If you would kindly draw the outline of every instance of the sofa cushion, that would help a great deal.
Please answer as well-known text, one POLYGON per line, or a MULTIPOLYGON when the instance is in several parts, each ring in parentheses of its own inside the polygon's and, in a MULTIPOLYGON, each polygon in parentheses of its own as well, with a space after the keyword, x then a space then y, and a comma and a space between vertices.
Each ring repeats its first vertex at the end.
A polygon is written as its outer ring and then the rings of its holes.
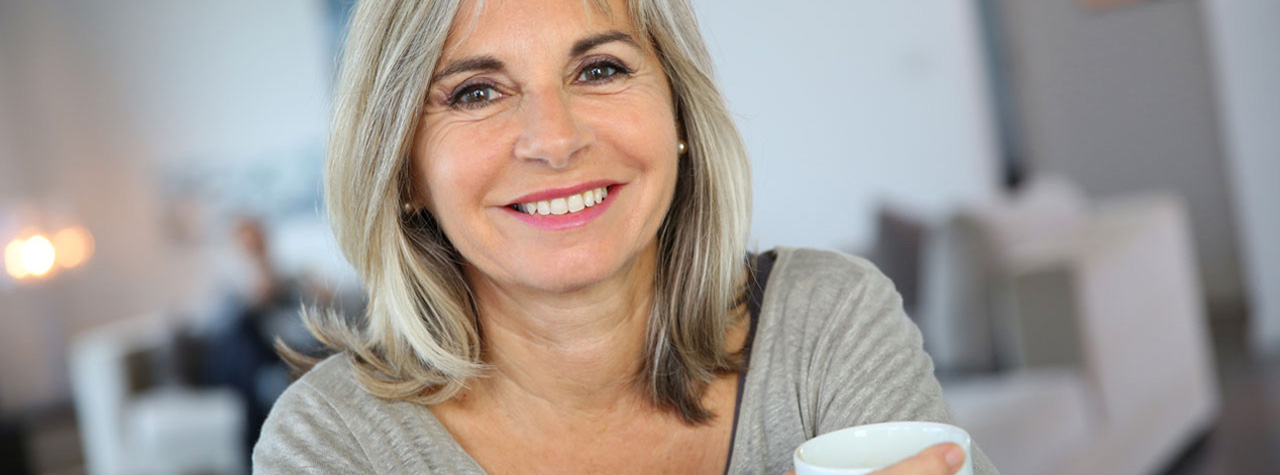
POLYGON ((953 411, 957 425, 965 428, 1001 473, 1048 474, 1048 467, 1062 467, 1068 464, 1066 458, 1090 445, 1091 434, 1099 429, 1102 422, 1086 382, 1077 371, 1064 368, 1014 372, 997 376, 943 381, 944 394, 953 411))
POLYGON ((964 207, 938 231, 929 236, 926 260, 926 269, 920 320, 926 347, 941 373, 971 373, 991 372, 1019 366, 1016 337, 1011 332, 1003 284, 1006 268, 1022 249, 1077 233, 1090 218, 1090 206, 1083 192, 1067 181, 1053 178, 1034 180, 1018 193, 995 200, 964 207))

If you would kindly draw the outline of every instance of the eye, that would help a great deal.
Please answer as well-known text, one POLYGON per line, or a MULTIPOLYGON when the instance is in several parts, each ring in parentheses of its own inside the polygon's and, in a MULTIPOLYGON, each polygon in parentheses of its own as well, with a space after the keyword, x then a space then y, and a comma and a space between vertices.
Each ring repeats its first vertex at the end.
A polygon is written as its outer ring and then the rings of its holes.
POLYGON ((458 89, 451 97, 450 102, 451 106, 464 107, 478 107, 504 96, 494 86, 487 84, 471 84, 458 89))
POLYGON ((631 72, 618 63, 607 60, 592 63, 582 69, 577 80, 584 82, 591 83, 601 83, 611 81, 621 75, 629 74, 631 72))
POLYGON ((610 77, 617 73, 617 69, 609 65, 597 65, 589 67, 582 72, 579 78, 580 80, 590 82, 597 82, 610 77))

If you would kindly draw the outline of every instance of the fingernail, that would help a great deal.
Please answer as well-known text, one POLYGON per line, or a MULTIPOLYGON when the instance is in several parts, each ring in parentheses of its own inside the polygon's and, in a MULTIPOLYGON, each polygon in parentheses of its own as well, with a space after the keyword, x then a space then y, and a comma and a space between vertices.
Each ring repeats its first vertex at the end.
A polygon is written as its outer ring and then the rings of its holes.
POLYGON ((946 462, 950 467, 955 468, 959 466, 964 459, 964 450, 958 446, 953 446, 946 451, 945 458, 946 462))

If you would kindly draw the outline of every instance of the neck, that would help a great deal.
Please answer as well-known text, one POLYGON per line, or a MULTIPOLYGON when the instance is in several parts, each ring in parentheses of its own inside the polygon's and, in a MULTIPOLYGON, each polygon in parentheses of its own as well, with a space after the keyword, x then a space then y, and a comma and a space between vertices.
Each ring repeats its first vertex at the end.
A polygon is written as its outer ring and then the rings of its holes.
POLYGON ((643 394, 636 382, 641 372, 656 260, 656 249, 652 247, 612 278, 587 288, 565 293, 544 293, 505 288, 485 279, 472 279, 486 346, 486 361, 495 368, 494 376, 476 381, 476 388, 495 400, 577 415, 596 415, 644 404, 643 394))

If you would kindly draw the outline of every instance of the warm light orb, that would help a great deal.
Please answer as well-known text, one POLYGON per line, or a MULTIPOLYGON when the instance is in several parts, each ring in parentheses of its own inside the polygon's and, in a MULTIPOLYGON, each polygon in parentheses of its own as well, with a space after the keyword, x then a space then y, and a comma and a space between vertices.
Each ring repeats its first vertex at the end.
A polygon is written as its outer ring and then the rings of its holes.
POLYGON ((26 276, 27 272, 23 264, 22 251, 26 239, 15 239, 6 245, 4 252, 4 258, 5 268, 8 274, 15 279, 20 279, 26 276))
POLYGON ((21 248, 21 253, 22 265, 27 274, 38 277, 46 274, 52 269, 55 262, 55 253, 53 245, 48 239, 40 235, 36 235, 27 239, 21 248))
POLYGON ((75 267, 84 263, 92 256, 94 244, 92 236, 85 228, 79 226, 64 229, 55 234, 52 241, 57 265, 62 268, 68 268, 75 267))

